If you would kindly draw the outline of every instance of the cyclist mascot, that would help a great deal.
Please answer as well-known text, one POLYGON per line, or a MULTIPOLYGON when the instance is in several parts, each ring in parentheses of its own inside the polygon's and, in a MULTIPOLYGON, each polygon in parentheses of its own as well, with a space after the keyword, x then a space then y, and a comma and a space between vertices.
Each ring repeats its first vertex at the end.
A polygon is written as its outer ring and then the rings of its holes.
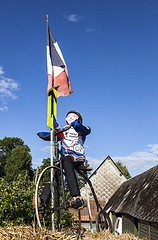
MULTIPOLYGON (((61 151, 63 155, 62 162, 63 167, 70 192, 71 196, 73 197, 71 203, 71 207, 75 208, 76 209, 81 208, 84 206, 84 202, 80 195, 80 192, 75 172, 75 167, 84 163, 85 159, 84 143, 86 139, 86 137, 91 131, 90 127, 86 127, 82 125, 82 118, 81 114, 77 111, 76 110, 72 110, 67 113, 66 118, 66 120, 65 118, 67 125, 63 128, 67 128, 70 124, 72 126, 67 130, 63 132, 58 134, 58 138, 61 142, 61 151)), ((50 199, 51 195, 50 183, 47 183, 44 188, 38 200, 40 206, 38 207, 42 209, 47 207, 50 199)), ((49 141, 50 139, 50 133, 43 132, 39 132, 38 136, 45 140, 49 141)), ((55 131, 58 132, 61 130, 59 125, 55 122, 55 131)), ((33 198, 33 205, 35 205, 34 200, 33 198)), ((54 174, 57 175, 56 171, 54 174)))

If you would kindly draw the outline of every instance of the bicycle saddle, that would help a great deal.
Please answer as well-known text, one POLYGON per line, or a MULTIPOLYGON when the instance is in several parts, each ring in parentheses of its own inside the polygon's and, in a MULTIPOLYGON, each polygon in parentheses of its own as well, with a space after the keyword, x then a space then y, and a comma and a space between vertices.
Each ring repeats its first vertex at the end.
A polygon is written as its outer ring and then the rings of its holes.
POLYGON ((50 132, 40 132, 36 134, 42 139, 46 141, 50 141, 50 132))

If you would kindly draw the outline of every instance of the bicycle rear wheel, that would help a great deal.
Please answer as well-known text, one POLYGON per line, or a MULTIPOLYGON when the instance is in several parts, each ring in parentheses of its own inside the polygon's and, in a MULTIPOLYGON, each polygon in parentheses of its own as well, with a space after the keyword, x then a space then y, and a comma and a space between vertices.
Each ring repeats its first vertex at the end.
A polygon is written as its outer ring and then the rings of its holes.
POLYGON ((108 213, 107 214, 104 210, 100 210, 97 215, 96 220, 96 231, 99 232, 100 232, 106 229, 106 230, 110 230, 108 231, 112 232, 112 224, 109 216, 108 213))

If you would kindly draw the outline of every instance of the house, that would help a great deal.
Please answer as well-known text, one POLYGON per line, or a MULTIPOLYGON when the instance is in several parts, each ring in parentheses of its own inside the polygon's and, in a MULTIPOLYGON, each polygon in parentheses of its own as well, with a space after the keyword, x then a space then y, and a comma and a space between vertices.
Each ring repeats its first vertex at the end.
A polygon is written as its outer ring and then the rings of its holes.
POLYGON ((120 233, 129 232, 141 238, 146 238, 150 240, 158 240, 158 165, 145 172, 136 176, 129 180, 125 181, 113 195, 103 209, 108 212, 112 214, 112 221, 113 227, 116 232, 119 225, 121 225, 120 233))
MULTIPOLYGON (((100 204, 103 207, 120 186, 121 184, 127 180, 123 174, 114 162, 110 156, 108 156, 92 174, 89 178, 92 183, 94 189, 100 204)), ((81 195, 87 205, 87 197, 89 200, 90 206, 90 210, 93 224, 96 221, 97 209, 94 198, 93 199, 92 193, 88 184, 84 184, 80 189, 81 195)), ((86 208, 82 209, 81 214, 81 218, 82 224, 85 228, 89 228, 89 214, 87 206, 86 208)), ((75 213, 75 210, 71 210, 71 212, 75 213)), ((76 215, 75 219, 78 220, 77 215, 76 215)))

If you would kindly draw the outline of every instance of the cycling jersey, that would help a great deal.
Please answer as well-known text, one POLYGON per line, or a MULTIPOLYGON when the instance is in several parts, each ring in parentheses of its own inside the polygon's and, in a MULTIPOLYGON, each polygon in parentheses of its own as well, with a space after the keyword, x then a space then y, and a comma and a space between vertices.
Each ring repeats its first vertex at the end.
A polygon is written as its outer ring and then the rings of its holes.
MULTIPOLYGON (((83 145, 85 141, 86 137, 86 135, 90 134, 91 130, 89 127, 86 127, 81 124, 77 121, 73 121, 75 122, 72 122, 72 127, 68 130, 62 133, 58 136, 61 141, 61 149, 63 154, 66 155, 70 155, 72 156, 74 160, 78 160, 82 158, 85 158, 85 154, 83 145)), ((58 131, 60 130, 60 127, 59 127, 55 129, 58 131)), ((67 127, 66 125, 65 127, 67 127)))
MULTIPOLYGON (((91 130, 90 127, 86 127, 81 124, 77 121, 75 121, 71 123, 72 125, 72 127, 64 132, 57 135, 58 136, 58 140, 61 140, 61 150, 64 155, 71 155, 74 161, 77 160, 77 161, 80 160, 85 159, 85 154, 83 145, 85 141, 86 137, 86 135, 90 134, 91 130)), ((40 132, 39 131, 38 136, 44 140, 49 141, 50 141, 50 132, 40 132)), ((56 122, 56 127, 55 129, 57 132, 61 130, 61 129, 57 123, 56 122)), ((65 128, 69 127, 68 126, 68 125, 64 127, 65 128)))

